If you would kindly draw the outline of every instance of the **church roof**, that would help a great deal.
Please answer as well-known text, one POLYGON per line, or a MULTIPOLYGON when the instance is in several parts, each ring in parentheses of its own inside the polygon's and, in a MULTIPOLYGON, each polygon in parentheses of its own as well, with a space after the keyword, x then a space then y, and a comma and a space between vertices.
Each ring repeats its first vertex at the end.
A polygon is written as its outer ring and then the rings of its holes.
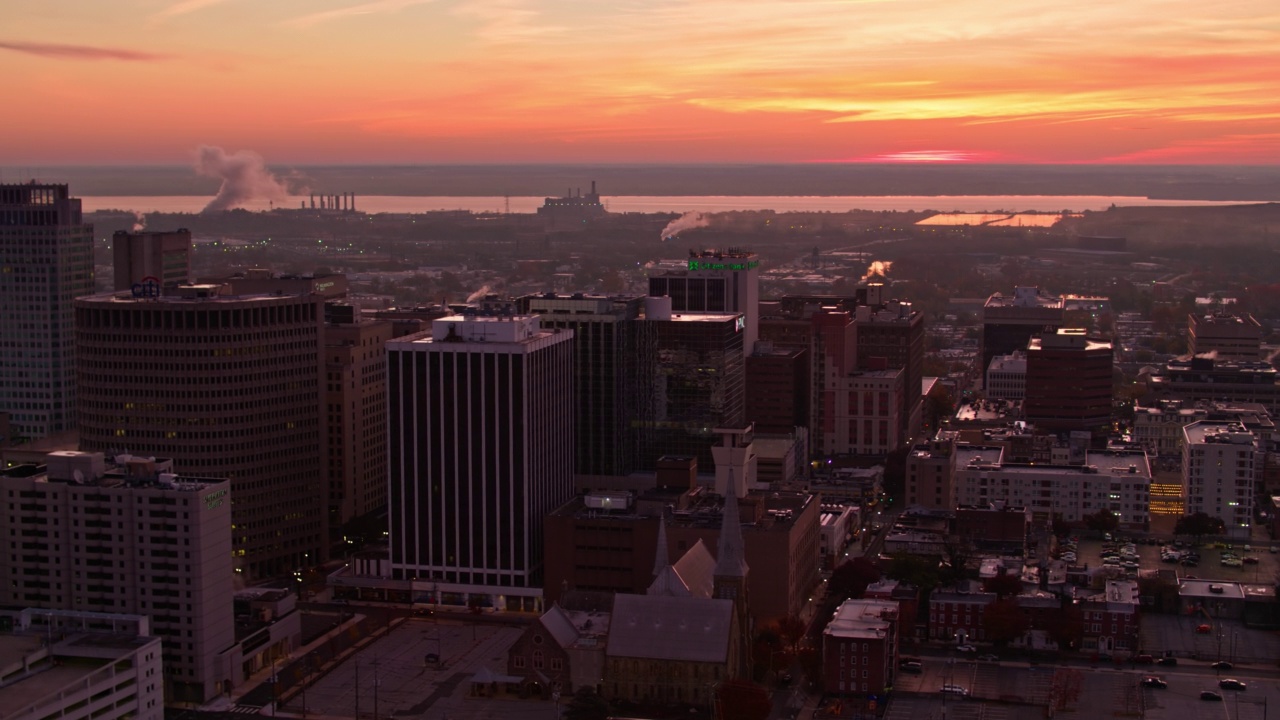
POLYGON ((745 577, 749 571, 745 558, 745 550, 738 504, 739 498, 735 473, 730 468, 725 495, 722 526, 718 544, 717 559, 714 574, 718 577, 745 577))
POLYGON ((718 663, 727 662, 734 609, 731 600, 662 596, 617 594, 615 598, 606 654, 611 657, 718 663))
POLYGON ((711 598, 714 590, 714 574, 715 560, 702 541, 698 540, 674 565, 665 565, 658 571, 654 581, 649 587, 646 594, 680 597, 688 597, 711 598))

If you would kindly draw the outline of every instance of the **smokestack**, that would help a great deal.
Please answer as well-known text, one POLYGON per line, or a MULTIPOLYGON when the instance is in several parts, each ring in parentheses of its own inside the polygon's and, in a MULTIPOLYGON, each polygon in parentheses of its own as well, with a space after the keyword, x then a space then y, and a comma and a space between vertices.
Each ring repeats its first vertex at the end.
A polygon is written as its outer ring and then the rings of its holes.
POLYGON ((591 195, 596 195, 596 181, 592 179, 591 184, 591 195))
POLYGON ((351 194, 351 200, 352 210, 355 211, 356 207, 356 197, 354 192, 352 193, 351 194))
POLYGON ((315 208, 315 197, 314 193, 310 193, 310 207, 313 211, 315 208))

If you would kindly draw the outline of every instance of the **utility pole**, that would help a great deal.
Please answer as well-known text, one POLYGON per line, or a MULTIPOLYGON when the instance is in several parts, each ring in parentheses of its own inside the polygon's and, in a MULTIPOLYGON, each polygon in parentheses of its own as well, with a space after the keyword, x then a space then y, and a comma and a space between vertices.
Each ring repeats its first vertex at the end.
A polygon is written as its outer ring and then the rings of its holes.
POLYGON ((374 674, 373 703, 373 720, 378 720, 378 689, 379 685, 378 672, 378 660, 376 656, 373 662, 374 674))
POLYGON ((359 662, 356 658, 355 665, 355 710, 354 715, 356 720, 359 720, 360 715, 359 710, 359 662))

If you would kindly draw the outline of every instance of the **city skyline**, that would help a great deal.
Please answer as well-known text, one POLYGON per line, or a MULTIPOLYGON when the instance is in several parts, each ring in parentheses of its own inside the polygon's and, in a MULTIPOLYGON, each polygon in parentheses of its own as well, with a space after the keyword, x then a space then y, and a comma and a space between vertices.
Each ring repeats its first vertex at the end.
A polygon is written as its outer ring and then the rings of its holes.
POLYGON ((150 0, 127 3, 77 2, 55 7, 0 5, 7 30, 0 38, 13 94, 27 98, 0 145, 10 164, 191 163, 202 145, 254 151, 274 162, 725 162, 1280 163, 1280 12, 1260 1, 1211 6, 1156 0, 1070 8, 1044 2, 997 8, 981 2, 732 3, 717 0, 613 5, 482 0, 343 0, 257 4, 231 0, 150 0))

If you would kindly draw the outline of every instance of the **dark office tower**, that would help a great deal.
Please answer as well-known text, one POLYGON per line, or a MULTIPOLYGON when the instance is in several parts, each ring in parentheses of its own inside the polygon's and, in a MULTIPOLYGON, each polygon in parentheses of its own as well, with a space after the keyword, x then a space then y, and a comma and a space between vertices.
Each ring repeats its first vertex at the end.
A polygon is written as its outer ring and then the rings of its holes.
POLYGON ((747 357, 745 363, 745 409, 747 422, 752 423, 757 433, 793 433, 797 427, 808 427, 810 422, 809 381, 809 353, 804 349, 774 347, 772 343, 761 341, 756 344, 756 352, 747 357))
POLYGON ((759 314, 759 260, 754 252, 732 248, 724 251, 708 250, 700 253, 691 251, 688 259, 677 263, 665 261, 650 271, 648 295, 652 297, 671 297, 673 313, 740 313, 743 317, 743 350, 745 354, 753 353, 755 341, 759 338, 758 324, 759 314))
POLYGON ((1059 296, 1053 296, 1042 293, 1038 287, 1015 287, 1015 294, 1011 297, 996 293, 989 297, 984 306, 983 314, 982 365, 978 373, 984 377, 993 357, 1025 349, 1032 336, 1054 332, 1064 324, 1064 300, 1059 296))
POLYGON ((76 301, 82 450, 165 457, 194 475, 229 478, 231 490, 234 562, 238 571, 252 578, 276 577, 324 560, 327 552, 327 466, 323 461, 324 425, 322 371, 323 299, 315 294, 230 296, 225 285, 193 285, 176 287, 171 295, 138 298, 129 293, 101 294, 76 301))
POLYGON ((1030 340, 1027 350, 1026 384, 1024 410, 1027 420, 1039 428, 1050 431, 1089 430, 1097 437, 1109 430, 1111 416, 1113 373, 1112 345, 1108 342, 1089 340, 1082 329, 1062 329, 1030 340))
POLYGON ((564 295, 548 294, 520 297, 516 302, 519 313, 540 316, 541 328, 573 330, 575 387, 575 474, 624 476, 636 470, 640 435, 638 430, 650 417, 655 357, 652 326, 641 319, 644 297, 610 297, 582 294, 564 295))
POLYGON ((112 242, 114 281, 113 287, 117 291, 131 290, 134 286, 154 283, 164 287, 172 287, 190 282, 191 234, 189 230, 181 229, 171 232, 136 232, 118 231, 113 234, 112 242))
POLYGON ((901 436, 908 439, 915 434, 922 422, 922 385, 925 348, 924 315, 913 308, 912 303, 897 300, 875 301, 882 290, 876 283, 868 287, 871 304, 856 306, 855 311, 857 346, 857 366, 861 371, 881 367, 876 358, 884 358, 883 368, 902 369, 904 373, 904 411, 901 416, 901 436))
POLYGON ((37 438, 75 428, 76 376, 73 300, 94 292, 92 226, 82 223, 81 200, 69 196, 68 185, 34 184, 0 185, 0 410, 9 412, 13 438, 37 438))
POLYGON ((699 468, 707 470, 715 467, 711 447, 720 443, 716 428, 743 428, 745 421, 745 365, 742 347, 744 340, 744 320, 742 315, 687 313, 673 315, 665 298, 650 298, 646 303, 646 320, 656 329, 657 373, 653 395, 654 421, 642 440, 641 468, 648 470, 656 468, 658 458, 665 455, 696 456, 699 468))
POLYGON ((1222 362, 1257 362, 1266 360, 1262 347, 1263 330, 1260 323, 1249 313, 1232 313, 1217 309, 1211 312, 1202 314, 1194 313, 1188 316, 1188 333, 1189 355, 1207 357, 1222 362))
POLYGON ((390 526, 392 578, 412 581, 415 598, 438 593, 451 602, 534 610, 542 593, 544 517, 573 496, 573 331, 541 329, 537 316, 491 316, 465 315, 434 319, 431 332, 392 340, 388 345, 390 526))
POLYGON ((387 505, 386 414, 386 344, 392 337, 392 321, 362 318, 358 306, 339 300, 331 300, 325 306, 324 352, 325 356, 325 405, 327 413, 327 455, 329 486, 329 528, 335 533, 349 522, 383 509, 387 505))

